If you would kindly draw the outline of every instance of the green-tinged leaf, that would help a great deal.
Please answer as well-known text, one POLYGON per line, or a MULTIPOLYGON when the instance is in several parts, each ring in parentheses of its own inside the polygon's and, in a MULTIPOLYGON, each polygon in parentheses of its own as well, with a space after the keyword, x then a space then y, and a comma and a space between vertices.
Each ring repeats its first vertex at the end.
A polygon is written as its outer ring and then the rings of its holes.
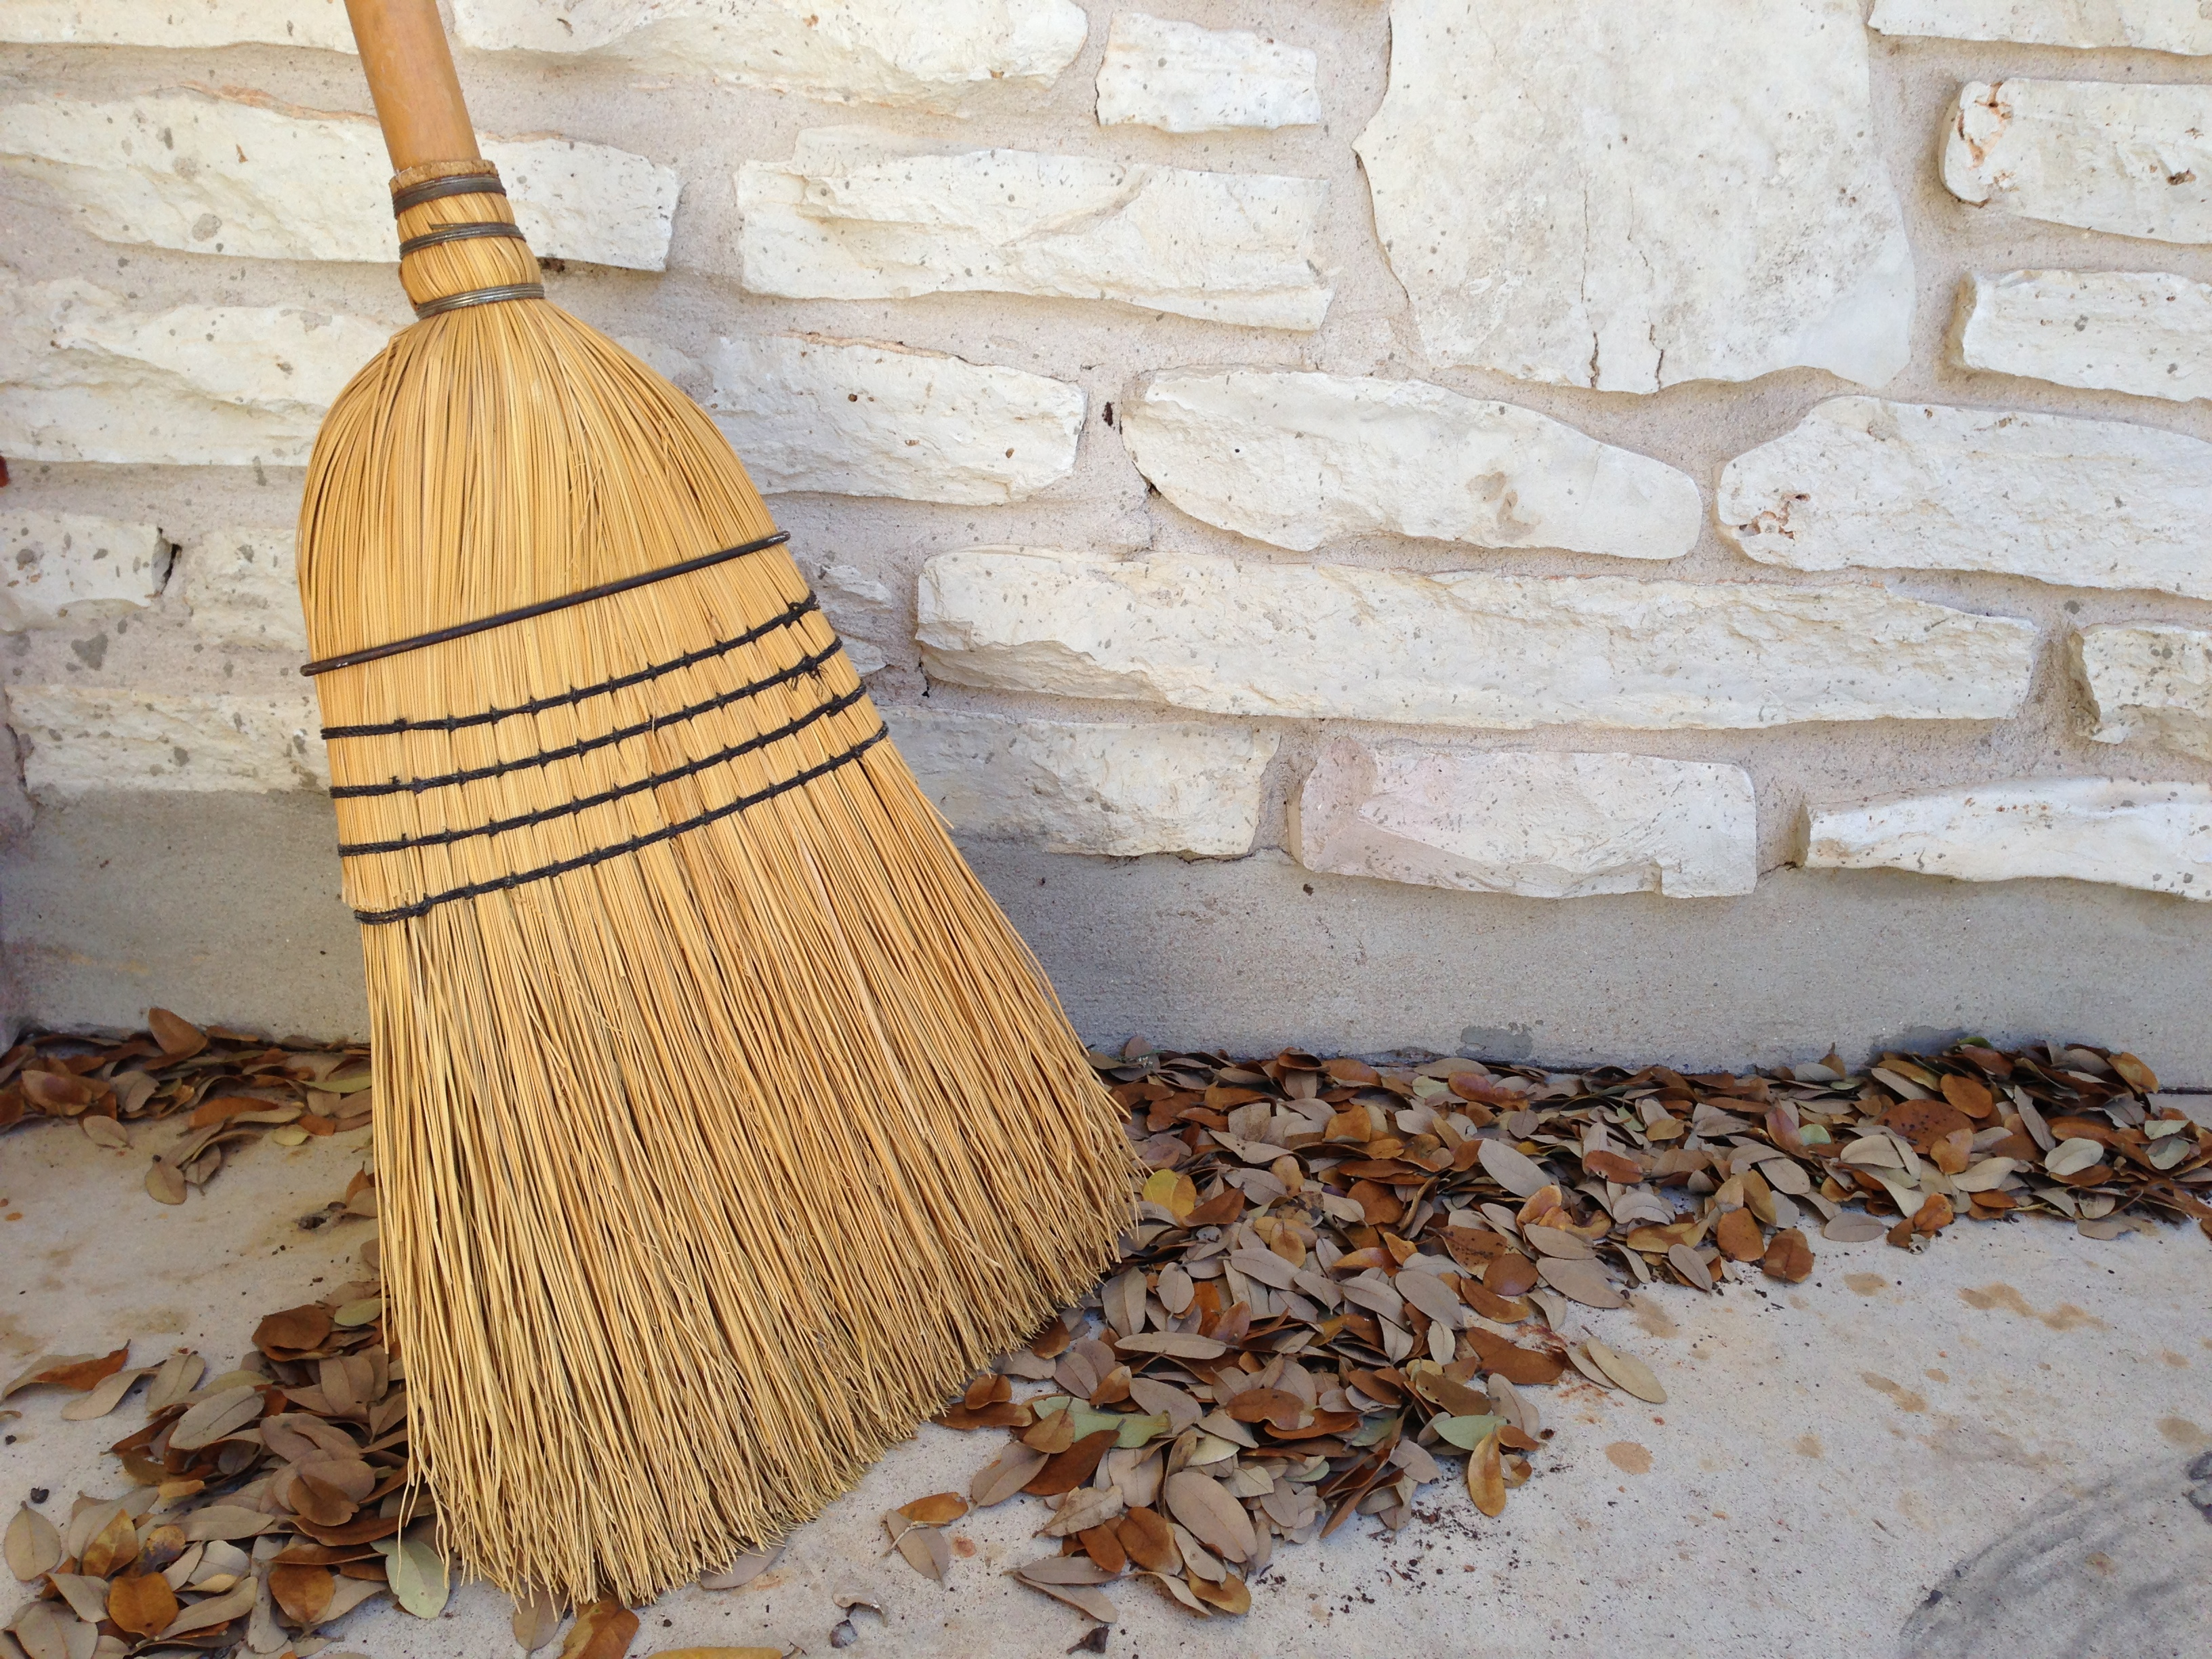
POLYGON ((1432 1419, 1431 1425, 1441 1438, 1460 1449, 1472 1451, 1486 1437, 1502 1425, 1504 1419, 1493 1414, 1439 1416, 1432 1419))

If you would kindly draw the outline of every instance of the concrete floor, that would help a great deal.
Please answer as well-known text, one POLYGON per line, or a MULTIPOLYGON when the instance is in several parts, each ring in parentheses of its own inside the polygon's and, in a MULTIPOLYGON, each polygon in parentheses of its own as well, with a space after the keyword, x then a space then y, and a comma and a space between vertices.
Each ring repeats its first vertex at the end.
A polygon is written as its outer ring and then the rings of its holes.
MULTIPOLYGON (((1649 1361, 1671 1395, 1656 1409, 1578 1381, 1534 1393, 1557 1437, 1498 1522, 1484 1522, 1455 1486, 1426 1488, 1419 1523, 1390 1540, 1360 1521, 1326 1545, 1280 1548, 1246 1620, 1198 1623, 1142 1583, 1112 1589, 1123 1617, 1108 1653, 1334 1659, 1599 1654, 1942 1659, 2202 1659, 2212 1599, 2212 1517, 2190 1502, 2191 1464, 2212 1449, 2212 1246, 2193 1228, 2096 1243, 2057 1224, 1961 1226, 1923 1255, 1821 1243, 1814 1279, 1790 1289, 1748 1278, 1710 1299, 1676 1287, 1644 1292, 1631 1310, 1589 1316, 1593 1334, 1649 1361)), ((131 1339, 134 1364, 186 1342, 227 1365, 264 1312, 295 1301, 358 1250, 367 1223, 302 1233, 293 1219, 341 1193, 361 1140, 251 1147, 182 1208, 161 1208, 142 1194, 144 1154, 174 1132, 142 1125, 131 1153, 105 1152, 68 1127, 37 1125, 0 1138, 0 1375, 43 1350, 92 1351, 131 1339)), ((883 1509, 966 1482, 1000 1438, 928 1428, 792 1541, 784 1561, 743 1591, 676 1593, 646 1612, 634 1655, 695 1644, 762 1644, 825 1654, 841 1591, 880 1601, 886 1622, 861 1613, 856 1651, 919 1658, 1060 1655, 1088 1630, 1082 1616, 1007 1582, 1001 1571, 1052 1547, 1028 1538, 1046 1511, 1022 1499, 954 1527, 959 1556, 944 1589, 884 1555, 883 1509)), ((100 1449, 141 1420, 135 1400, 104 1422, 63 1423, 56 1395, 34 1394, 0 1431, 0 1510, 43 1485, 59 1514, 79 1488, 112 1496, 123 1484, 100 1449)), ((504 1597, 470 1586, 432 1623, 374 1601, 341 1623, 333 1648, 389 1659, 513 1653, 504 1597)))

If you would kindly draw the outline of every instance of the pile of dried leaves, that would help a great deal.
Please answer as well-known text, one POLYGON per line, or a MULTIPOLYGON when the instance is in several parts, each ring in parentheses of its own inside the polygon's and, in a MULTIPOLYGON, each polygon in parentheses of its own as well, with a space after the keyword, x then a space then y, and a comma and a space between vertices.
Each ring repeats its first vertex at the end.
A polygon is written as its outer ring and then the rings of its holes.
POLYGON ((153 1157, 144 1183, 150 1196, 165 1204, 182 1204, 189 1188, 202 1186, 221 1168, 228 1146, 266 1134, 286 1146, 369 1125, 373 1099, 367 1049, 358 1045, 272 1044, 266 1038, 217 1027, 200 1029, 163 1008, 150 1011, 149 1031, 115 1042, 52 1033, 27 1038, 0 1057, 0 1131, 38 1117, 74 1120, 100 1146, 126 1152, 133 1145, 127 1123, 189 1115, 175 1142, 153 1157))
POLYGON ((921 1498, 884 1517, 896 1547, 918 1571, 942 1578, 949 1554, 938 1527, 1024 1492, 1043 1498, 1059 1551, 1013 1570, 1018 1580, 1112 1624, 1107 1583, 1145 1577, 1194 1613, 1243 1613, 1276 1544, 1323 1538, 1361 1514, 1393 1530, 1408 1522, 1415 1492, 1455 1458, 1476 1509, 1492 1517, 1534 1471, 1527 1455, 1549 1437, 1530 1391, 1574 1373, 1656 1404, 1665 1397, 1649 1368, 1583 1332, 1576 1308, 1620 1308, 1636 1285, 1672 1280, 1711 1293, 1737 1262, 1791 1283, 1812 1273, 1811 1223, 1833 1239, 1918 1247, 1960 1221, 2053 1212, 2102 1238, 2148 1216, 2190 1216, 2212 1237, 2212 1133, 2149 1099, 2157 1080, 2134 1056, 2083 1047, 2008 1052, 1966 1042, 1936 1057, 1888 1054, 1863 1076, 1837 1060, 1746 1077, 1603 1067, 1570 1075, 1446 1059, 1397 1069, 1288 1051, 1260 1063, 1154 1051, 1139 1042, 1119 1055, 1095 1054, 1152 1171, 1125 1261, 1097 1295, 974 1383, 939 1423, 1011 1433, 969 1491, 921 1498), (1053 1391, 1016 1401, 1016 1379, 1051 1382, 1053 1391))
POLYGON ((79 1420, 108 1416, 143 1383, 146 1423, 110 1448, 135 1484, 122 1498, 78 1498, 60 1525, 26 1504, 3 1534, 8 1568, 35 1594, 6 1626, 27 1659, 109 1659, 153 1650, 310 1655, 327 1644, 315 1632, 386 1589, 410 1611, 431 1617, 445 1604, 447 1586, 424 1493, 408 1492, 407 1404, 402 1369, 382 1340, 383 1307, 373 1242, 362 1253, 363 1278, 337 1285, 319 1301, 269 1315, 253 1333, 254 1351, 238 1369, 211 1377, 201 1356, 181 1349, 155 1366, 128 1367, 128 1346, 105 1355, 46 1355, 0 1389, 0 1397, 42 1386, 76 1391, 63 1418, 79 1420))

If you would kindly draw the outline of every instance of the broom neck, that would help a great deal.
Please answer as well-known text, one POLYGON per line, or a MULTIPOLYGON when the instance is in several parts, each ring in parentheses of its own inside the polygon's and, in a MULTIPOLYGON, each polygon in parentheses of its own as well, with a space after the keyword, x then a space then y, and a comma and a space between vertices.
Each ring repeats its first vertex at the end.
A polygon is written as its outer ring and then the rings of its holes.
POLYGON ((434 0, 346 0, 348 13, 395 173, 428 164, 474 161, 481 158, 434 0))

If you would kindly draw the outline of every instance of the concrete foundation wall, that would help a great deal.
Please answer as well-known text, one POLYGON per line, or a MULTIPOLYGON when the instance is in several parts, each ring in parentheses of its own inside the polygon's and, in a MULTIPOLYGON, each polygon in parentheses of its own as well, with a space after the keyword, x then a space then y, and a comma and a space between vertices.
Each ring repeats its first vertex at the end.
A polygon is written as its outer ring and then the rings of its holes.
MULTIPOLYGON (((1683 904, 1643 894, 1558 902, 1428 890, 1310 872, 1273 851, 1232 860, 1059 856, 1007 841, 967 841, 969 860, 1036 949, 1079 1029, 1095 1044, 1143 1035, 1159 1043, 1267 1053, 1287 1042, 1325 1053, 1412 1048, 1571 1065, 1657 1060, 1697 1070, 1819 1059, 1833 1042, 1847 1059, 1979 1032, 1995 1041, 2086 1038, 2137 1051, 2172 1087, 2212 1085, 2212 1027, 2203 1016, 2212 951, 2193 908, 2160 896, 2073 882, 1948 883, 1890 872, 1780 871, 1744 897, 1683 904)), ((329 806, 307 794, 191 798, 111 792, 46 809, 28 837, 0 857, 0 889, 8 895, 6 948, 33 1024, 130 1027, 156 999, 190 1018, 272 1031, 361 1035, 367 1024, 354 921, 338 901, 329 806)))

